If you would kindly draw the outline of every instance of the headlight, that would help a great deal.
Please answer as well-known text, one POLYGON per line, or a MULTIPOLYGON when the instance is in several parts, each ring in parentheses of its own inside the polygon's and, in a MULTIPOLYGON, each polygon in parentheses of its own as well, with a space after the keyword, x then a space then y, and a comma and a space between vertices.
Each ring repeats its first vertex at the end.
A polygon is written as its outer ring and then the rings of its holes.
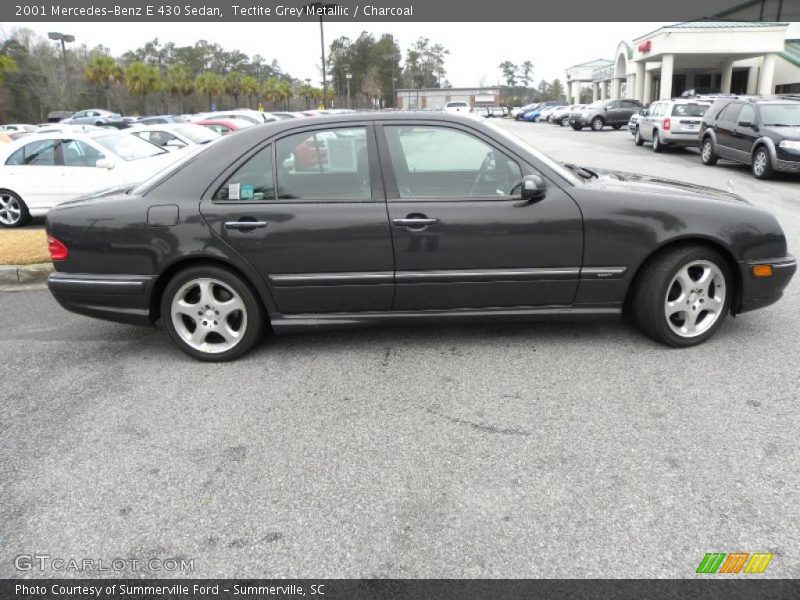
POLYGON ((779 143, 779 146, 782 148, 796 150, 800 151, 800 141, 784 140, 779 143))

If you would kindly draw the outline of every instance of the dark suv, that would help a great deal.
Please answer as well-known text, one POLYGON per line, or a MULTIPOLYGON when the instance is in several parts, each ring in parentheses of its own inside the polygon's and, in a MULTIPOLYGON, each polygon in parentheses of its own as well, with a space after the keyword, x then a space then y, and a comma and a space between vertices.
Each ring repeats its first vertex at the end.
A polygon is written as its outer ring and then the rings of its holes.
POLYGON ((633 99, 620 99, 616 100, 600 100, 570 113, 569 122, 573 129, 580 130, 586 126, 590 126, 592 130, 599 131, 608 125, 615 129, 619 129, 628 123, 631 116, 642 108, 641 102, 633 99))
POLYGON ((761 179, 769 178, 776 171, 800 173, 800 101, 786 98, 774 97, 736 97, 717 100, 706 113, 701 124, 700 139, 702 163, 712 166, 721 158, 749 164, 754 177, 761 179))

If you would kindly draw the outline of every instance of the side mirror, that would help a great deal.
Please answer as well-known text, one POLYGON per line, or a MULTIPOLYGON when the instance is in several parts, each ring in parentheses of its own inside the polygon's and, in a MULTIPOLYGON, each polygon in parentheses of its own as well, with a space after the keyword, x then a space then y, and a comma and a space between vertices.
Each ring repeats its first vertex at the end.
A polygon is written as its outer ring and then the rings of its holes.
POLYGON ((115 162, 107 158, 97 159, 95 167, 102 168, 110 170, 115 167, 115 162))
POLYGON ((528 203, 540 200, 546 195, 546 185, 545 180, 539 175, 534 174, 523 177, 521 184, 521 197, 524 203, 528 203))

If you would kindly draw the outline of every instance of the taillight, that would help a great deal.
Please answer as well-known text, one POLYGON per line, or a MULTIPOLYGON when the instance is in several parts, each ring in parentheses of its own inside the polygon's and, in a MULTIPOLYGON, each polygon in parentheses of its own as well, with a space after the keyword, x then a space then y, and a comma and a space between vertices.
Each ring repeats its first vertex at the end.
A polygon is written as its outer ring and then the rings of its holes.
POLYGON ((47 235, 48 248, 52 261, 58 261, 65 260, 68 256, 68 249, 62 242, 50 235, 47 235))
POLYGON ((663 129, 668 131, 671 127, 671 122, 670 118, 664 118, 663 121, 663 129))

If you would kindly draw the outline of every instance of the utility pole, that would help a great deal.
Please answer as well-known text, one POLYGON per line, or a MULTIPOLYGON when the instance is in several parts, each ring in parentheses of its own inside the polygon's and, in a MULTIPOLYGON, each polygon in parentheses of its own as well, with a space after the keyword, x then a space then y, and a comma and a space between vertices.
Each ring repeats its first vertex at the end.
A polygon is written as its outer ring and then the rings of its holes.
POLYGON ((71 43, 75 41, 74 35, 57 32, 48 32, 48 38, 55 41, 60 41, 62 52, 67 84, 68 101, 71 110, 74 110, 73 100, 74 98, 66 51, 66 43, 71 43))

